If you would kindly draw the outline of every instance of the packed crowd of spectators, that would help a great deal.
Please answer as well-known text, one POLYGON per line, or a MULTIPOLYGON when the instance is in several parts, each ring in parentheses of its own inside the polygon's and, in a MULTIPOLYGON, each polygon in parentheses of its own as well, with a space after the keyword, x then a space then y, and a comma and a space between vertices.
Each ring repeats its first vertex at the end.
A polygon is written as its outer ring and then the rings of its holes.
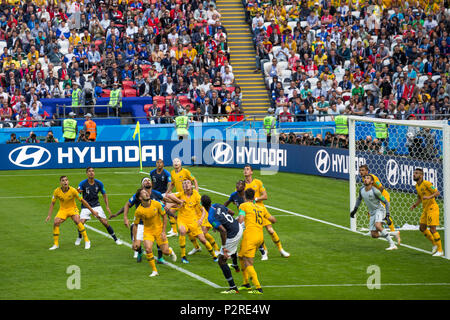
POLYGON ((348 148, 348 135, 340 135, 327 131, 324 137, 322 133, 318 133, 314 136, 311 132, 298 133, 292 132, 287 133, 281 132, 279 136, 279 144, 294 144, 306 146, 313 146, 335 148, 348 148))
MULTIPOLYGON (((199 116, 213 114, 242 113, 242 94, 234 90, 235 85, 227 42, 227 33, 221 22, 214 0, 108 0, 104 1, 62 0, 10 1, 2 0, 0 4, 0 94, 1 124, 9 126, 51 125, 40 101, 43 98, 71 98, 75 82, 82 91, 82 105, 99 97, 108 97, 114 83, 118 83, 125 95, 146 97, 165 96, 176 97, 187 96, 190 112, 199 116), (206 98, 210 98, 210 104, 205 103, 206 98), (40 120, 31 124, 31 120, 40 120)), ((174 103, 167 111, 170 116, 176 116, 174 103)), ((157 110, 152 110, 148 117, 156 116, 157 110)), ((161 113, 166 116, 166 111, 160 104, 161 113)))
POLYGON ((415 114, 418 119, 450 119, 449 55, 450 51, 450 18, 448 1, 438 0, 425 1, 369 0, 299 1, 295 0, 273 1, 243 0, 247 9, 247 20, 251 26, 256 53, 256 72, 263 72, 272 97, 272 106, 280 122, 299 121, 330 121, 338 114, 364 115, 376 117, 385 112, 388 119, 407 119, 409 114, 415 114))

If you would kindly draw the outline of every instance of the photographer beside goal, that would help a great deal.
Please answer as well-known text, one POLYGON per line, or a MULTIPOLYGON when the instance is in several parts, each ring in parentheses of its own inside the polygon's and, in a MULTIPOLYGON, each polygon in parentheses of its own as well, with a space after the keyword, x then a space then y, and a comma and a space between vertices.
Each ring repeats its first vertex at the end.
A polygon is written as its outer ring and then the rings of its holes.
POLYGON ((397 238, 399 235, 399 231, 391 232, 386 231, 383 227, 383 220, 388 221, 390 216, 389 207, 389 203, 379 190, 373 186, 374 182, 374 177, 368 174, 363 177, 364 188, 363 186, 359 191, 359 195, 354 208, 351 212, 350 215, 353 219, 363 199, 369 211, 370 217, 369 229, 373 238, 384 237, 389 243, 389 247, 385 250, 396 250, 397 247, 391 237, 391 234, 397 238))

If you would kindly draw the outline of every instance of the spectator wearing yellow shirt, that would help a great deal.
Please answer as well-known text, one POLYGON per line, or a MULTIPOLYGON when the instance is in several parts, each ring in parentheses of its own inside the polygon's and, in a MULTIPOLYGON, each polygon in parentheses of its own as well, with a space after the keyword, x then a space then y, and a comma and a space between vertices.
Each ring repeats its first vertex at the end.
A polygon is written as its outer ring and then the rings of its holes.
POLYGON ((275 17, 279 20, 277 21, 284 23, 285 21, 287 25, 287 23, 286 18, 287 14, 285 9, 284 6, 278 5, 275 7, 274 13, 275 11, 275 17))
POLYGON ((68 40, 69 40, 70 45, 74 46, 74 47, 81 43, 81 39, 80 38, 76 32, 76 29, 72 29, 72 32, 68 40))
POLYGON ((292 35, 292 29, 288 24, 286 20, 281 20, 280 30, 281 34, 285 34, 285 31, 288 30, 292 35))
POLYGON ((294 50, 292 51, 297 52, 297 45, 296 41, 294 41, 291 34, 288 34, 285 41, 286 47, 290 50, 294 50))
POLYGON ((291 7, 288 12, 288 20, 291 21, 296 21, 299 19, 300 15, 299 5, 298 5, 297 1, 294 0, 291 7))
POLYGON ((90 45, 92 40, 91 41, 91 36, 88 31, 89 30, 85 30, 81 38, 82 44, 85 45, 90 45))
MULTIPOLYGON (((30 51, 27 56, 29 65, 36 65, 39 61, 39 53, 36 49, 35 46, 31 46, 30 51)), ((20 59, 20 57, 17 58, 20 59)))
POLYGON ((318 50, 321 51, 325 50, 324 49, 324 42, 321 40, 319 35, 316 35, 316 40, 312 42, 311 47, 311 49, 313 53, 317 53, 318 50))
POLYGON ((319 72, 320 75, 324 70, 325 65, 327 65, 327 59, 328 59, 327 55, 322 52, 322 50, 319 50, 317 54, 314 57, 314 61, 318 68, 319 72))
POLYGON ((272 6, 267 6, 267 7, 264 11, 264 15, 263 15, 266 21, 271 21, 272 18, 276 19, 275 12, 272 6))
POLYGON ((194 63, 197 56, 197 51, 196 49, 192 47, 192 43, 189 43, 185 52, 186 52, 188 58, 194 63))

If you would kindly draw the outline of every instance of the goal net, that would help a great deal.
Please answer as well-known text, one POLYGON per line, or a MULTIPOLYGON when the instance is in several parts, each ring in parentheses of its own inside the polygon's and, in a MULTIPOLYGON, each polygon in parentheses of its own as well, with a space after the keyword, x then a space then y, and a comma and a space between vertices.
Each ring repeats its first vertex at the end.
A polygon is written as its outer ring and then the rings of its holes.
MULTIPOLYGON (((359 171, 362 165, 366 165, 370 173, 378 177, 385 190, 389 193, 390 199, 391 216, 396 229, 403 230, 413 230, 418 229, 419 221, 422 211, 421 205, 414 210, 410 210, 411 205, 417 200, 417 196, 413 174, 415 168, 422 168, 424 173, 424 180, 430 181, 440 191, 440 195, 436 200, 440 209, 440 224, 439 228, 448 230, 449 222, 445 217, 449 215, 450 197, 449 184, 450 176, 450 128, 447 121, 409 120, 395 120, 380 118, 349 116, 349 159, 350 163, 349 168, 350 196, 350 208, 354 207, 359 188, 363 186, 359 171)), ((350 221, 352 230, 367 231, 369 222, 367 209, 363 203, 355 218, 350 221)), ((450 248, 449 241, 445 241, 445 248, 450 248)), ((445 235, 445 240, 449 238, 448 231, 445 235)), ((445 250, 446 257, 448 258, 449 250, 445 250)))

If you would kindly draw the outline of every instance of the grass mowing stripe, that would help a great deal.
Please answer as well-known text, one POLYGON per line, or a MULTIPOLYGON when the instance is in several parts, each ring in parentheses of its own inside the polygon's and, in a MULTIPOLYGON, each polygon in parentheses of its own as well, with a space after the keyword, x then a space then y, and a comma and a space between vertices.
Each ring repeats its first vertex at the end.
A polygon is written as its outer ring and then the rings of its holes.
MULTIPOLYGON (((25 177, 44 176, 61 176, 61 174, 59 173, 41 173, 37 174, 0 174, 0 177, 25 177)), ((102 173, 106 173, 125 174, 132 174, 137 172, 135 171, 102 171, 102 173)), ((69 175, 86 175, 85 172, 81 172, 79 173, 74 172, 69 175)))
MULTIPOLYGON (((267 205, 264 205, 268 208, 274 209, 274 210, 290 214, 296 216, 304 218, 310 220, 328 225, 348 231, 362 235, 365 235, 365 233, 358 231, 354 231, 349 228, 326 221, 308 216, 275 207, 267 205)), ((429 254, 432 252, 408 245, 402 243, 402 244, 399 245, 401 246, 418 251, 429 254)), ((229 195, 219 192, 205 188, 200 187, 198 188, 212 193, 213 193, 224 196, 228 198, 230 196, 229 195)), ((377 238, 381 240, 387 241, 386 239, 382 238, 377 238)))
MULTIPOLYGON (((222 287, 202 277, 183 268, 177 266, 169 262, 167 262, 167 266, 168 266, 191 277, 204 283, 212 287, 217 289, 222 288, 222 287)), ((86 224, 85 227, 108 238, 112 238, 110 235, 104 232, 86 224)), ((132 245, 122 240, 122 243, 128 247, 132 249, 132 245)))
MULTIPOLYGON (((44 195, 36 196, 32 196, 18 195, 16 196, 4 196, 0 197, 0 199, 9 199, 26 198, 51 198, 52 196, 53 195, 42 196, 44 195)), ((130 195, 130 193, 123 193, 119 194, 106 194, 109 196, 119 196, 130 195)))
MULTIPOLYGON (((262 287, 267 288, 289 288, 312 287, 366 287, 367 283, 365 284, 319 284, 291 285, 268 285, 266 286, 262 285, 262 287)), ((450 286, 450 283, 380 283, 380 286, 450 286)))

